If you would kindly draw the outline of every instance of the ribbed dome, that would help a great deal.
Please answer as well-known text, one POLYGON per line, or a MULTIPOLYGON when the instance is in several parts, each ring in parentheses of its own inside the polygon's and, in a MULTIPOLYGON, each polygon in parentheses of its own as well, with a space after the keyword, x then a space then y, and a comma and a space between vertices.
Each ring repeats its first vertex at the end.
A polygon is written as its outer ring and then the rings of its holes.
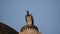
POLYGON ((30 25, 26 25, 21 28, 21 32, 26 29, 26 30, 29 29, 33 29, 34 31, 34 29, 38 31, 38 30, 37 26, 33 25, 29 26, 30 25))

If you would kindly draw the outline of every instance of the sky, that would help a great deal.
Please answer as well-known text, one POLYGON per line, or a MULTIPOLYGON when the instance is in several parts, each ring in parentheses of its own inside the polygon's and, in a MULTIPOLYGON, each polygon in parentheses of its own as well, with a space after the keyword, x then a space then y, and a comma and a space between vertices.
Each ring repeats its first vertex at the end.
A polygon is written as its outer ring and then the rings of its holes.
POLYGON ((43 34, 60 34, 60 0, 0 0, 0 22, 4 22, 3 23, 8 25, 9 26, 13 28, 19 32, 20 32, 21 26, 22 28, 25 24, 26 25, 25 17, 26 13, 26 9, 27 10, 33 15, 34 19, 34 23, 38 28, 40 33, 41 31, 42 33, 43 34))

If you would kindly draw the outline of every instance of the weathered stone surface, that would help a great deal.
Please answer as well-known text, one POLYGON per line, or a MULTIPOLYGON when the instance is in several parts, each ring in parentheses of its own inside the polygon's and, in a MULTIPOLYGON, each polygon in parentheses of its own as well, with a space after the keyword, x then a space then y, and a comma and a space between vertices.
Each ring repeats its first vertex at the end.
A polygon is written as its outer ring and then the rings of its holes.
POLYGON ((18 34, 18 32, 12 28, 5 24, 1 22, 0 23, 0 34, 18 34))

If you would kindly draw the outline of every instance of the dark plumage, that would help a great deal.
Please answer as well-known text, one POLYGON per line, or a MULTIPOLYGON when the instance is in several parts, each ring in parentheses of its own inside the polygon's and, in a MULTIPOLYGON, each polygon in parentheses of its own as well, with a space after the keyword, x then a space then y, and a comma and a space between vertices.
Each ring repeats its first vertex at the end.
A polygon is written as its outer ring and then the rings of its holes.
POLYGON ((25 17, 26 21, 27 24, 28 19, 27 21, 27 17, 31 17, 32 24, 30 25, 26 25, 21 28, 21 32, 23 32, 25 30, 29 30, 30 29, 38 31, 37 25, 36 27, 34 24, 33 16, 30 14, 29 15, 29 11, 27 11, 27 13, 25 17))
POLYGON ((31 13, 30 15, 28 10, 27 13, 25 17, 27 23, 27 17, 30 16, 31 16, 32 24, 33 26, 34 24, 34 22, 32 14, 31 13))

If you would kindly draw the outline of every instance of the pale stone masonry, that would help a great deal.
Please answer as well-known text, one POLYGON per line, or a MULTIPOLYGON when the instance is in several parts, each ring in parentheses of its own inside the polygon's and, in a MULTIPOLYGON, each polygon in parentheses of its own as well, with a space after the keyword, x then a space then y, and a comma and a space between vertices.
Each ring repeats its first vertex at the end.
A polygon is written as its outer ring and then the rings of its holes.
POLYGON ((21 34, 41 34, 43 33, 39 32, 37 26, 34 25, 34 23, 33 16, 30 14, 29 14, 28 10, 27 13, 25 17, 26 21, 26 25, 25 25, 22 27, 20 32, 18 33, 21 34))

